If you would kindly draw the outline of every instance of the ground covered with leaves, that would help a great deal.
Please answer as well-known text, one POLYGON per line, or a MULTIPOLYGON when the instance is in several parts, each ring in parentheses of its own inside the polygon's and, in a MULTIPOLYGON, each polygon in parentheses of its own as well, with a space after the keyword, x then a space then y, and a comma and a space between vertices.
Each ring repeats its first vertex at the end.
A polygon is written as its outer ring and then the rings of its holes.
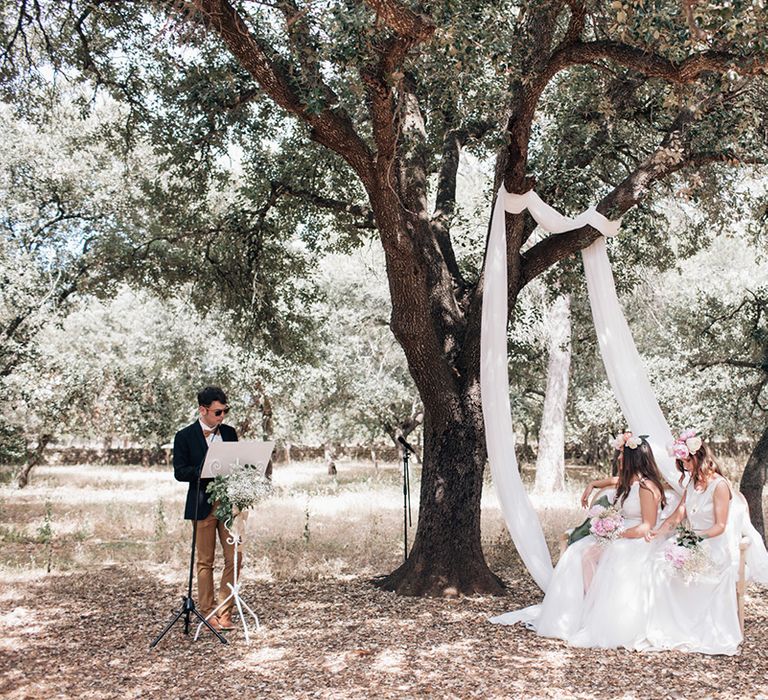
MULTIPOLYGON (((24 496, 6 489, 0 492, 4 538, 0 583, 0 695, 4 698, 187 698, 192 697, 311 698, 768 698, 768 592, 752 586, 747 602, 746 640, 738 657, 573 649, 559 641, 540 638, 521 627, 498 627, 487 622, 489 616, 535 602, 542 596, 518 563, 513 549, 498 533, 484 543, 491 564, 509 584, 507 598, 419 599, 399 597, 374 588, 370 576, 398 563, 397 510, 381 516, 368 532, 358 521, 355 543, 341 544, 360 515, 361 480, 351 478, 334 496, 349 507, 331 512, 316 495, 310 507, 299 497, 295 530, 267 536, 280 525, 265 518, 249 546, 242 595, 258 614, 263 627, 247 644, 241 628, 228 633, 225 646, 207 632, 195 643, 178 623, 153 651, 148 647, 180 603, 185 590, 185 528, 175 537, 164 530, 160 547, 155 539, 157 505, 149 498, 145 536, 129 528, 124 547, 109 529, 109 523, 96 514, 104 510, 104 492, 93 504, 72 510, 73 497, 63 490, 70 474, 59 471, 24 496), (82 529, 66 522, 77 513, 91 515, 82 529), (290 566, 304 550, 303 565, 290 566), (22 514, 34 513, 24 526, 22 514)), ((134 514, 141 499, 127 487, 107 507, 110 522, 121 518, 123 503, 134 514)), ((273 515, 287 528, 289 493, 273 515)), ((385 502, 378 493, 371 507, 380 510, 385 502)), ((542 516, 559 523, 553 509, 542 516)), ((375 487, 385 492, 391 487, 384 482, 375 487)), ((302 489, 295 478, 290 489, 302 489)))

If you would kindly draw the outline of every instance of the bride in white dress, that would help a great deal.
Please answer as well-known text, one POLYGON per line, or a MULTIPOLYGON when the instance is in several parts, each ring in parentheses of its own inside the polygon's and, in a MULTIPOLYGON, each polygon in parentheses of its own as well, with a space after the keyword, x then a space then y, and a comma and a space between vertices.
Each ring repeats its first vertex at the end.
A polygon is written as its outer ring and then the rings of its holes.
MULTIPOLYGON (((558 562, 542 604, 492 618, 492 622, 503 624, 523 622, 542 636, 560 638, 576 646, 597 647, 632 647, 644 637, 648 613, 648 566, 652 547, 644 537, 656 524, 659 508, 664 502, 663 482, 649 444, 643 437, 635 438, 626 433, 622 438, 618 460, 619 470, 614 501, 623 516, 625 529, 618 539, 601 545, 592 534, 569 546, 558 562)), ((606 482, 596 482, 600 487, 606 482)))
POLYGON ((686 518, 691 529, 703 540, 700 544, 709 559, 705 570, 697 574, 688 583, 665 559, 663 550, 656 550, 651 583, 651 600, 646 639, 636 648, 648 650, 676 649, 680 651, 732 655, 737 654, 742 635, 738 618, 736 583, 738 575, 738 543, 733 537, 742 535, 730 522, 732 494, 729 483, 722 475, 709 447, 691 431, 686 431, 675 443, 678 469, 682 472, 681 482, 686 475, 690 477, 681 503, 656 531, 649 533, 647 540, 669 533, 686 518))

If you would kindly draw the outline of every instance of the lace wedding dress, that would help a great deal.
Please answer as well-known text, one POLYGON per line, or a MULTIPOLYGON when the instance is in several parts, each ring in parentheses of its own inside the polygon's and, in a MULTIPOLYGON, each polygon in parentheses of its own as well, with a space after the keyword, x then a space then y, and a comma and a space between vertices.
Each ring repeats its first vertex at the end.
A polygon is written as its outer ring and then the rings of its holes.
MULTIPOLYGON (((646 637, 636 648, 643 650, 675 649, 680 651, 730 655, 737 654, 742 638, 738 617, 736 590, 738 571, 738 542, 733 539, 741 536, 741 531, 733 525, 736 509, 732 498, 726 531, 718 536, 704 540, 701 544, 710 559, 709 568, 688 583, 665 561, 663 549, 658 549, 653 561, 650 593, 651 604, 646 637)), ((690 482, 686 490, 686 512, 691 528, 696 532, 703 532, 714 526, 714 492, 717 484, 725 480, 719 476, 710 482, 703 491, 697 491, 690 482)))
MULTIPOLYGON (((649 572, 651 559, 655 548, 643 539, 620 538, 603 546, 597 544, 594 537, 588 536, 567 547, 556 567, 542 604, 492 618, 491 622, 499 624, 512 624, 522 622, 542 636, 560 638, 575 646, 612 648, 621 647, 633 648, 644 638, 649 612, 649 572), (585 583, 585 570, 592 575, 590 564, 595 558, 595 550, 598 546, 599 559, 587 587, 585 583)), ((640 484, 635 482, 621 507, 626 527, 630 528, 642 522, 639 492, 640 484)))

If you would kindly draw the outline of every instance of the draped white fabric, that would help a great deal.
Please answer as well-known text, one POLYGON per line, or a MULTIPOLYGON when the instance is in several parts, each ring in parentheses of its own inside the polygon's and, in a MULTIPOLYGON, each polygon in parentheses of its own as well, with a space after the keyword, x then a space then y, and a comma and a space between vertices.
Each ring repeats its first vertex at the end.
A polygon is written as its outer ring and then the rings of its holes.
MULTIPOLYGON (((532 190, 522 196, 509 193, 501 186, 494 207, 485 265, 481 333, 481 393, 489 464, 503 515, 513 541, 527 569, 542 590, 546 591, 552 575, 553 567, 540 522, 522 483, 515 453, 515 435, 512 427, 507 358, 507 265, 505 211, 517 214, 527 209, 542 229, 552 233, 560 233, 590 224, 605 236, 616 235, 620 222, 611 222, 592 207, 575 218, 564 217, 545 203, 532 190)), ((666 448, 674 439, 660 409, 618 300, 604 238, 600 238, 582 253, 594 323, 607 376, 630 429, 636 434, 647 435, 660 468, 672 487, 679 491, 678 474, 666 448)), ((738 528, 751 542, 747 556, 750 577, 768 585, 768 554, 761 538, 744 513, 738 528)))
POLYGON ((582 256, 593 319, 601 354, 610 385, 631 431, 636 435, 647 435, 659 468, 670 485, 678 494, 682 493, 675 461, 667 452, 674 439, 666 420, 659 406, 652 388, 643 362, 638 352, 618 299, 611 267, 607 253, 605 238, 601 237, 581 252, 582 256))
POLYGON ((499 190, 493 214, 485 264, 481 335, 481 389, 487 448, 490 468, 504 518, 513 541, 525 565, 540 588, 545 592, 553 570, 550 556, 539 520, 522 483, 515 454, 515 438, 512 426, 507 359, 507 273, 505 211, 519 213, 527 209, 542 228, 552 233, 564 232, 590 224, 606 235, 614 235, 618 229, 618 222, 611 222, 592 208, 574 219, 563 216, 547 205, 532 191, 522 195, 509 194, 502 186, 499 190))
POLYGON ((505 220, 506 191, 502 188, 499 192, 493 213, 490 234, 486 253, 481 328, 481 391, 487 449, 490 468, 504 518, 513 541, 526 567, 540 588, 545 591, 552 574, 553 567, 540 522, 521 481, 515 451, 515 438, 511 417, 507 355, 507 270, 505 220))

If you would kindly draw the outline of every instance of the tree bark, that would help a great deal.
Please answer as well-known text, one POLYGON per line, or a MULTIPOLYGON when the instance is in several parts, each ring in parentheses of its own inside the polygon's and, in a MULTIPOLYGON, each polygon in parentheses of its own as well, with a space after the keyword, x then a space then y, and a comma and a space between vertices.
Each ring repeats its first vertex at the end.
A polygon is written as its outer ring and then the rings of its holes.
POLYGON ((741 478, 740 489, 748 504, 751 522, 765 540, 765 533, 763 509, 763 491, 766 479, 766 473, 768 469, 768 425, 754 448, 749 458, 741 478))
POLYGON ((31 470, 42 462, 44 456, 44 452, 47 446, 53 437, 51 434, 44 434, 39 437, 37 445, 34 451, 28 457, 26 462, 21 468, 17 476, 17 484, 20 489, 28 485, 31 470))
POLYGON ((445 407, 425 406, 423 463, 421 480, 417 531, 408 558, 397 570, 376 582, 379 587, 402 595, 453 596, 477 594, 504 594, 504 583, 487 567, 481 545, 480 532, 480 504, 486 455, 482 415, 478 388, 456 395, 447 416, 445 407))
POLYGON ((335 462, 335 448, 331 442, 326 442, 324 445, 324 457, 327 467, 327 471, 328 475, 333 476, 337 475, 337 468, 335 462))
POLYGON ((565 421, 571 354, 570 295, 562 295, 555 300, 549 314, 549 324, 547 384, 538 443, 538 451, 536 465, 535 490, 542 493, 564 490, 565 457, 564 459, 565 421))

